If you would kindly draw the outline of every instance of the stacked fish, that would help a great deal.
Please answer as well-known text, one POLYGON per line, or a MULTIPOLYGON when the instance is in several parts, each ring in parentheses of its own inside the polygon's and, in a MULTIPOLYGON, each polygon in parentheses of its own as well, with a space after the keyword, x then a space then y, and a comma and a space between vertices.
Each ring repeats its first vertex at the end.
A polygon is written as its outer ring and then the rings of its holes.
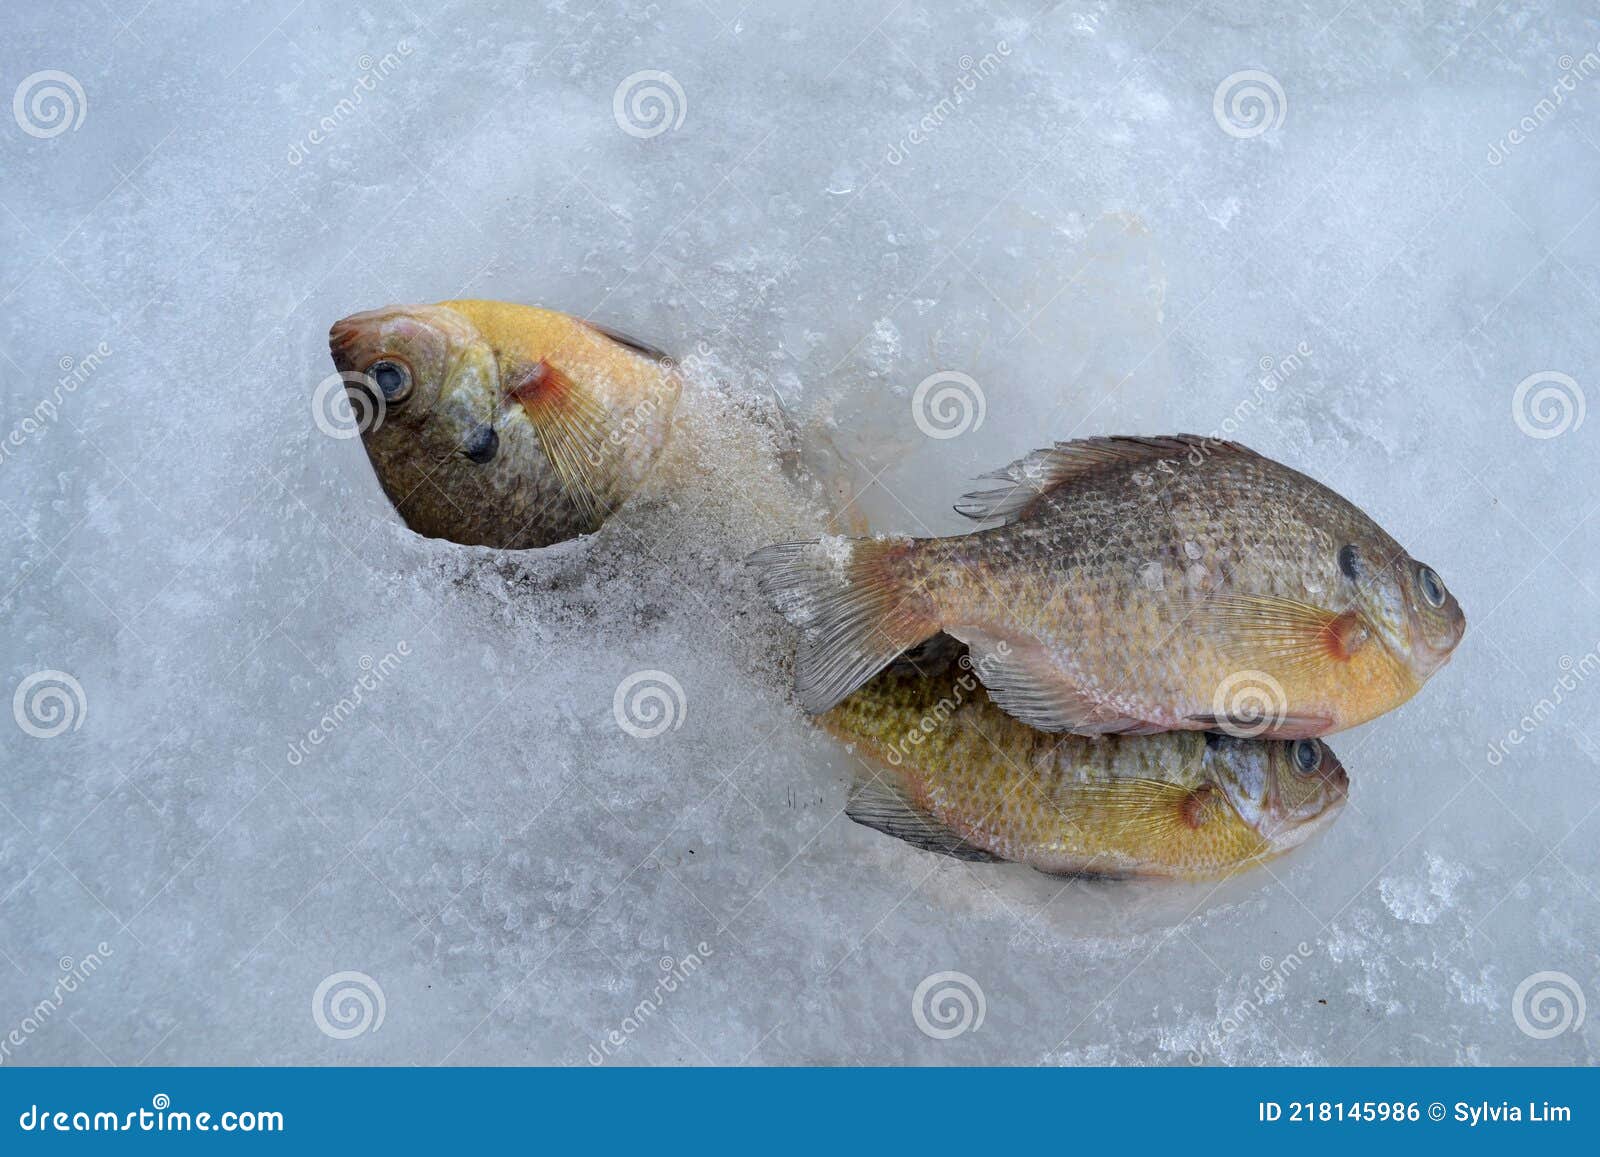
POLYGON ((1319 737, 1369 720, 1406 702, 1448 658, 1463 635, 1465 616, 1443 582, 1351 503, 1308 477, 1233 443, 1178 434, 1159 438, 1091 438, 1033 452, 993 476, 998 486, 968 495, 956 510, 990 528, 950 538, 827 539, 774 545, 753 555, 763 591, 800 631, 795 687, 804 707, 871 757, 846 809, 853 819, 923 848, 971 860, 1010 860, 1069 876, 1224 876, 1281 855, 1331 823, 1347 799, 1346 772, 1319 737), (947 654, 960 645, 959 674, 952 678, 947 654))
MULTIPOLYGON (((1367 721, 1404 703, 1445 663, 1464 633, 1464 614, 1441 580, 1351 503, 1306 476, 1229 441, 1178 435, 1081 439, 1034 452, 989 477, 998 485, 967 495, 956 510, 987 528, 951 538, 829 538, 770 546, 753 556, 762 590, 799 631, 795 686, 803 707, 867 758, 846 810, 853 819, 927 850, 972 860, 1007 860, 1070 875, 1222 877, 1289 851, 1336 819, 1347 797, 1346 772, 1319 737, 1367 721)), ((364 414, 363 440, 381 484, 408 525, 425 535, 510 549, 543 546, 594 530, 643 483, 669 436, 682 381, 669 359, 649 345, 568 315, 506 303, 463 300, 380 309, 341 320, 329 332, 332 357, 364 414)))

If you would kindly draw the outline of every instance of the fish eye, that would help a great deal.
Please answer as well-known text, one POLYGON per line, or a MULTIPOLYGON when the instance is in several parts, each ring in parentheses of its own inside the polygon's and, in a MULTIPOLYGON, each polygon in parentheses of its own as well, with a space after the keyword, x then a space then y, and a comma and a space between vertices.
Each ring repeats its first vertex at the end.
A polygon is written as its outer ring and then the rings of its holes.
POLYGON ((1425 565, 1419 565, 1417 576, 1418 586, 1424 599, 1431 607, 1438 608, 1442 607, 1446 600, 1446 591, 1444 585, 1437 574, 1429 567, 1425 565))
POLYGON ((404 363, 395 359, 385 358, 377 361, 368 367, 367 373, 381 392, 383 399, 388 403, 396 403, 402 401, 409 394, 412 384, 412 377, 409 367, 404 363))
POLYGON ((1291 757, 1295 770, 1302 775, 1313 775, 1321 766, 1323 757, 1321 744, 1314 740, 1303 739, 1294 742, 1291 751, 1291 757))

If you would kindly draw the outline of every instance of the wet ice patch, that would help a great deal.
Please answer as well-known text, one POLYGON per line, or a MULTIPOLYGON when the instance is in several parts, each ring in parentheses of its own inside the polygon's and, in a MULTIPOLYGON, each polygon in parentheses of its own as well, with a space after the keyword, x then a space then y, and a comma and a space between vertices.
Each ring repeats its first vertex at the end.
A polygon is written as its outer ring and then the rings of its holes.
POLYGON ((1379 882, 1379 892, 1390 914, 1396 919, 1413 924, 1432 924, 1455 905, 1456 886, 1470 875, 1465 866, 1451 862, 1430 852, 1427 856, 1426 875, 1414 877, 1388 877, 1379 882))

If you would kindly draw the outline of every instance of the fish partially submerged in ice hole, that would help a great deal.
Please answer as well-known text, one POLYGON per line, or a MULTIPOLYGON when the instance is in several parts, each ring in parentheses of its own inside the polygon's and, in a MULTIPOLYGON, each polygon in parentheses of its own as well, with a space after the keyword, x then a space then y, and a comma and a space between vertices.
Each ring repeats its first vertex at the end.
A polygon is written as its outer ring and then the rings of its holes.
POLYGON ((1323 735, 1363 722, 1405 703, 1447 660, 1464 633, 1465 615, 1436 572, 1415 559, 1360 509, 1318 482, 1237 444, 1185 435, 1152 438, 1106 437, 1067 442, 1028 455, 995 475, 1004 485, 968 495, 957 511, 994 527, 948 538, 833 539, 779 544, 753 554, 762 589, 800 631, 795 686, 807 711, 826 711, 909 648, 942 631, 967 643, 994 703, 1020 720, 1046 730, 1086 734, 1205 730, 1288 739, 1323 735))
POLYGON ((654 466, 669 436, 681 388, 679 373, 661 351, 615 331, 561 313, 498 301, 458 300, 431 305, 392 306, 353 315, 334 324, 329 335, 330 352, 349 389, 367 393, 360 405, 363 443, 382 487, 408 526, 422 535, 468 544, 514 549, 545 546, 594 531, 639 487, 654 466))
POLYGON ((1253 740, 1189 731, 1143 736, 1083 736, 1042 733, 995 707, 964 652, 956 664, 904 661, 881 673, 817 720, 831 734, 852 745, 861 764, 845 810, 853 820, 927 850, 970 861, 1015 861, 1055 874, 1095 877, 1219 878, 1237 873, 1291 851, 1334 822, 1347 800, 1348 778, 1336 756, 1319 739, 1253 740))

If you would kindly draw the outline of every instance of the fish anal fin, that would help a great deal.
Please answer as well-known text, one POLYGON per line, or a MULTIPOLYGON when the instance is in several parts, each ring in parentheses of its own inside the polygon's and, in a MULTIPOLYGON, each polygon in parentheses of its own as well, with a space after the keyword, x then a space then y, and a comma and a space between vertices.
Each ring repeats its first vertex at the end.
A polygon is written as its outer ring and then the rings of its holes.
POLYGON ((1136 874, 1130 871, 1110 869, 1100 869, 1089 866, 1080 866, 1053 868, 1034 865, 1035 869, 1043 874, 1060 879, 1079 880, 1089 883, 1109 883, 1129 880, 1134 878, 1136 874))
POLYGON ((1148 720, 1135 719, 1102 702, 1075 684, 1040 643, 996 636, 974 628, 946 626, 947 632, 969 646, 971 668, 987 688, 991 699, 1006 712, 1025 723, 1042 730, 1086 734, 1146 734, 1166 729, 1148 720))
POLYGON ((924 850, 972 862, 1002 862, 1003 858, 972 843, 911 800, 901 788, 878 775, 868 779, 858 779, 852 788, 846 807, 846 815, 855 822, 882 832, 924 850))

